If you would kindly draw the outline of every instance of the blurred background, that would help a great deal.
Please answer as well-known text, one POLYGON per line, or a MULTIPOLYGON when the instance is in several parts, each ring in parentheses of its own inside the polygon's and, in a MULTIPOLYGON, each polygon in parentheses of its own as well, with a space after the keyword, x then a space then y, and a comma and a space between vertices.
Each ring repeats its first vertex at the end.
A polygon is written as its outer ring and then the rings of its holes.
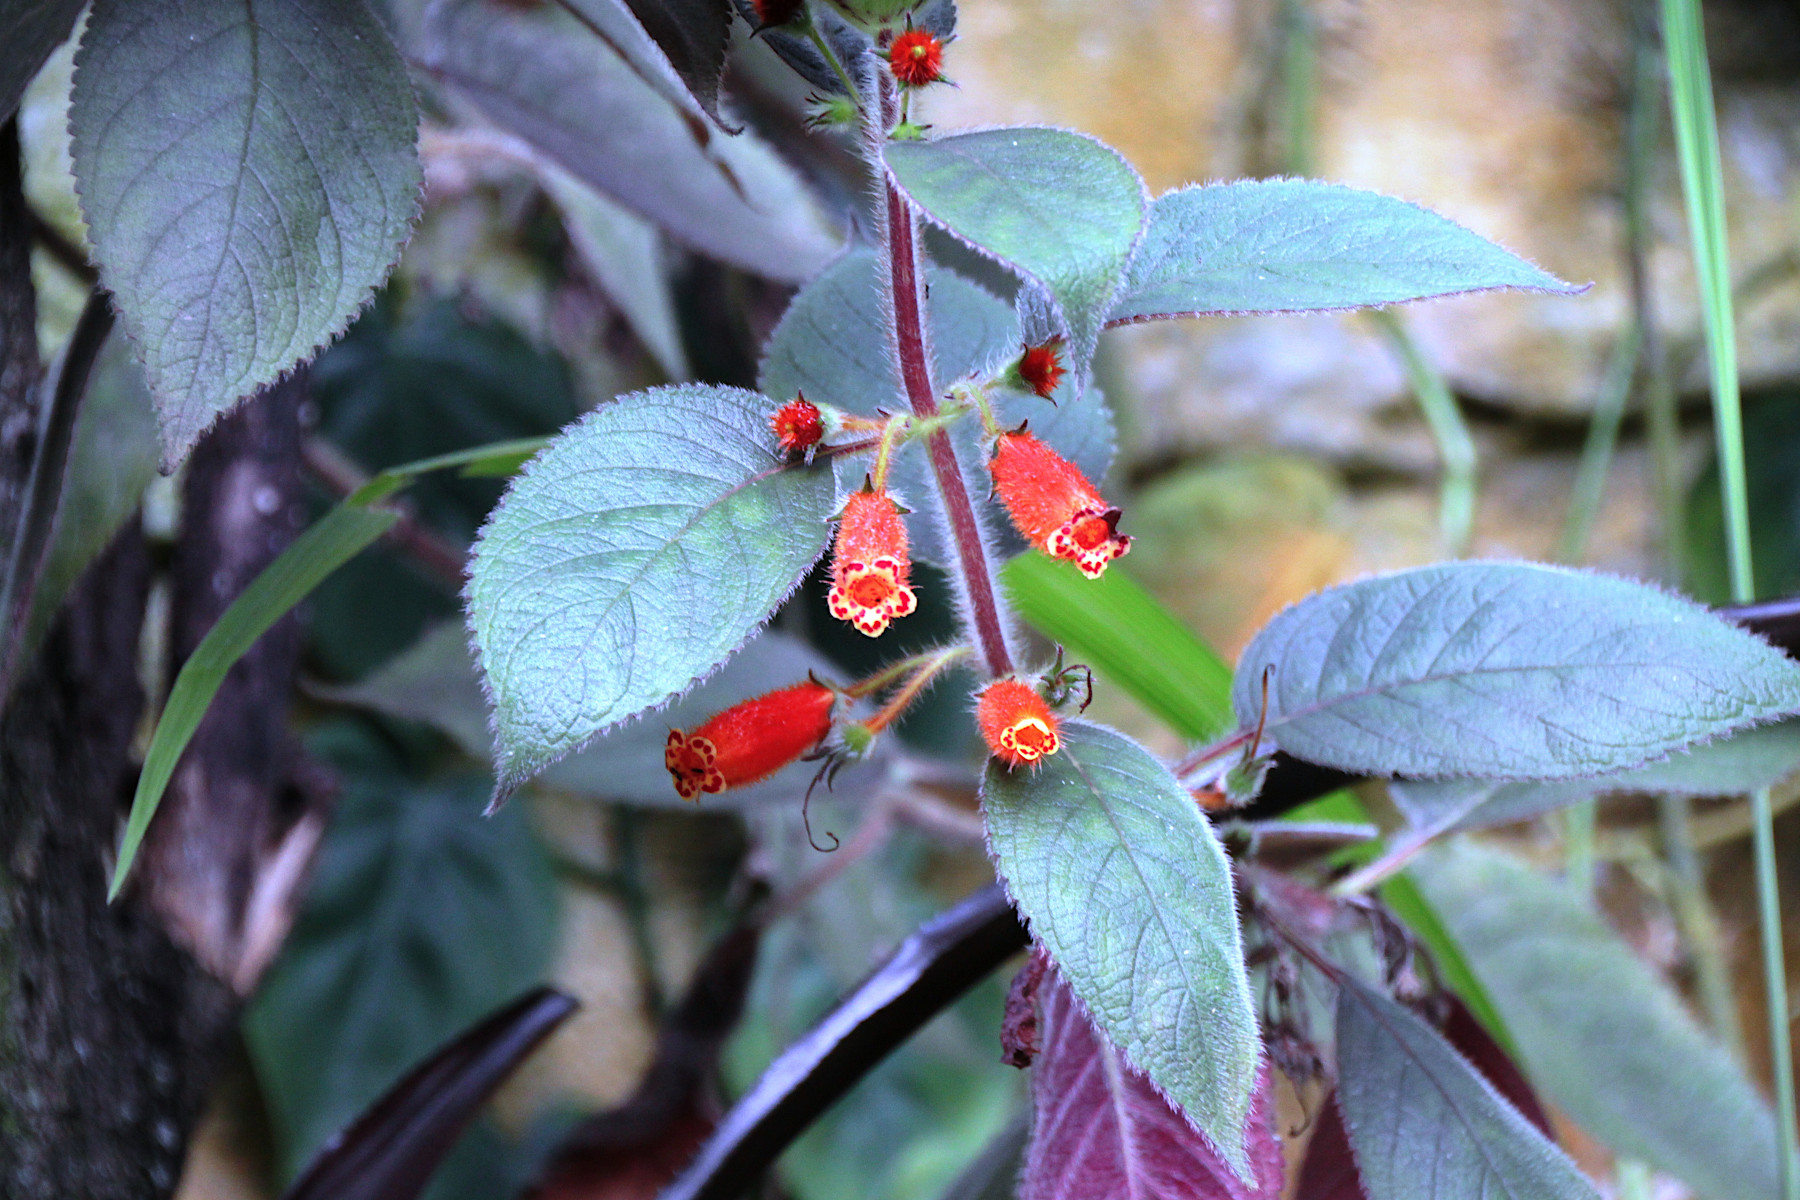
MULTIPOLYGON (((1372 314, 1172 322, 1107 334, 1098 377, 1116 411, 1120 447, 1109 484, 1138 548, 1122 565, 1228 657, 1286 602, 1345 577, 1467 554, 1581 563, 1726 598, 1696 293, 1651 5, 1617 0, 962 0, 948 76, 921 104, 936 126, 1044 122, 1090 131, 1123 150, 1157 193, 1191 182, 1302 173, 1425 204, 1592 291, 1581 297, 1472 296, 1372 314)), ((653 1056, 658 1028, 716 939, 753 903, 774 894, 784 906, 762 938, 744 1018, 723 1049, 718 1091, 659 1131, 674 1158, 697 1142, 714 1112, 919 922, 988 880, 957 687, 944 687, 902 729, 905 786, 841 784, 810 816, 845 845, 833 855, 809 848, 792 779, 694 809, 678 804, 655 756, 660 721, 577 756, 488 822, 487 728, 460 624, 460 562, 500 483, 435 476, 413 491, 406 532, 351 563, 309 602, 295 725, 335 807, 294 932, 256 996, 181 1183, 182 1200, 271 1197, 335 1129, 439 1043, 534 982, 553 979, 585 1006, 500 1096, 434 1186, 437 1200, 510 1195, 574 1121, 631 1096, 653 1056)), ((741 137, 714 140, 736 190, 690 186, 703 168, 655 151, 650 93, 614 89, 605 48, 578 28, 555 24, 555 70, 595 90, 591 170, 545 162, 452 85, 492 66, 449 60, 433 41, 432 4, 392 5, 426 105, 427 208, 391 285, 312 370, 301 406, 308 518, 381 467, 494 440, 548 434, 616 393, 687 377, 755 386, 758 351, 791 295, 854 234, 863 187, 841 143, 805 132, 806 89, 740 26, 726 87, 741 137), (610 154, 608 137, 650 145, 649 154, 610 154)), ((1758 590, 1766 597, 1800 591, 1800 10, 1789 0, 1709 0, 1705 8, 1719 112, 1745 383, 1758 590)), ((935 1200, 991 1139, 1023 1120, 1024 1077, 997 1060, 1004 973, 929 1027, 788 1152, 768 1193, 803 1200, 935 1200)), ((1600 897, 1636 947, 1680 984, 1727 1042, 1761 1046, 1748 824, 1737 806, 1700 807, 1695 827, 1730 995, 1707 1006, 1648 803, 1609 805, 1595 842, 1600 897)), ((179 519, 176 482, 158 478, 147 403, 128 354, 110 349, 78 440, 77 545, 57 560, 77 565, 128 519, 167 544, 179 519)), ((29 199, 72 252, 35 261, 46 354, 65 341, 86 294, 65 133, 68 50, 35 83, 21 114, 29 199)), ((775 632, 840 679, 874 663, 869 646, 822 621, 816 578, 775 632)), ((1101 681, 1095 712, 1165 751, 1176 741, 1101 681)), ((744 655, 709 697, 779 681, 778 653, 744 655)), ((1780 820, 1784 897, 1800 910, 1800 824, 1780 820)), ((1561 861, 1561 827, 1545 823, 1506 835, 1547 862, 1561 861)), ((924 646, 951 628, 941 602, 901 626, 898 640, 924 646)), ((605 1177, 566 1194, 648 1198, 656 1183, 605 1177)), ((1605 1153, 1573 1134, 1583 1165, 1603 1171, 1605 1153)))

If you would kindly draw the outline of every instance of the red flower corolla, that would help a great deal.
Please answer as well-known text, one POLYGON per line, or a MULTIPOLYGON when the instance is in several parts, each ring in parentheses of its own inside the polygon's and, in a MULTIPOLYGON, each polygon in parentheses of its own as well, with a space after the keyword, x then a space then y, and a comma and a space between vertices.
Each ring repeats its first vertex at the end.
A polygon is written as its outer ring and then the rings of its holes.
POLYGON ((1079 469, 1033 435, 1024 432, 1002 434, 989 465, 995 491, 1021 535, 1051 557, 1070 559, 1090 578, 1098 578, 1111 560, 1128 552, 1130 538, 1117 532, 1119 509, 1109 506, 1079 469))
POLYGON ((870 637, 881 635, 893 620, 909 615, 916 609, 916 598, 910 585, 910 561, 906 527, 899 508, 886 492, 867 488, 850 496, 841 514, 833 549, 832 584, 827 600, 830 612, 870 637))
POLYGON ((815 447, 824 436, 824 425, 820 408, 805 399, 803 395, 798 396, 782 406, 769 418, 781 451, 787 454, 802 453, 815 447))
POLYGON ((943 43, 926 30, 906 30, 893 39, 889 54, 892 73, 904 85, 915 88, 942 80, 943 43))
POLYGON ((984 689, 977 702, 977 723, 981 734, 993 755, 1010 768, 1032 764, 1060 749, 1059 720, 1043 697, 1035 690, 1018 679, 996 680, 984 689))
POLYGON ((665 747, 665 761, 678 795, 687 800, 760 781, 814 749, 830 732, 832 707, 837 693, 811 679, 804 683, 744 701, 720 713, 690 733, 671 729, 665 747))

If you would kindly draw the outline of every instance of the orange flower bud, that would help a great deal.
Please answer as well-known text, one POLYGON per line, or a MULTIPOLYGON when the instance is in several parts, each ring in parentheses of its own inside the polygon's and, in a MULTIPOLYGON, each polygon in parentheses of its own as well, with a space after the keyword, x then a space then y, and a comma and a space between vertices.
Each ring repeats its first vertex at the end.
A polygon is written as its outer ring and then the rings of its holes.
POLYGON ((977 725, 992 754, 1010 768, 1028 765, 1057 752, 1060 747, 1059 719, 1037 691, 1019 680, 1010 678, 995 681, 984 689, 977 702, 977 725))
POLYGON ((1116 533, 1120 510, 1108 505, 1078 468, 1028 432, 1002 434, 989 465, 995 491, 1021 535, 1051 557, 1070 559, 1090 578, 1098 578, 1111 560, 1128 552, 1130 538, 1116 533))
POLYGON ((1035 347, 1025 346, 1016 370, 1020 380, 1038 396, 1048 400, 1068 371, 1061 361, 1061 346, 1059 342, 1053 341, 1035 347))
POLYGON ((676 791, 683 799, 693 800, 701 793, 715 793, 760 781, 814 749, 830 732, 832 707, 837 693, 811 679, 804 683, 744 701, 718 714, 691 733, 671 729, 665 748, 665 765, 673 778, 676 791))
POLYGON ((771 427, 776 436, 780 450, 786 454, 804 453, 818 444, 824 436, 824 425, 822 413, 818 407, 805 399, 803 395, 798 395, 795 399, 781 406, 770 418, 771 427))
POLYGON ((928 85, 942 79, 943 42, 925 30, 910 29, 895 37, 890 47, 889 57, 893 75, 904 85, 911 87, 928 85))
POLYGON ((906 527, 899 508, 886 492, 867 488, 850 496, 841 514, 833 550, 832 584, 828 597, 829 612, 871 637, 880 635, 892 620, 912 614, 917 601, 910 585, 910 563, 906 527))

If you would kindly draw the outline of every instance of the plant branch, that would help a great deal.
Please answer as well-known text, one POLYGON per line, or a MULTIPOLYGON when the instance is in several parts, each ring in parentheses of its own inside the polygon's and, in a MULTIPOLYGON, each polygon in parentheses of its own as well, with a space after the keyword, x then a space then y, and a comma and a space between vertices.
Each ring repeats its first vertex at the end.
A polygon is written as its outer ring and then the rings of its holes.
MULTIPOLYGON (((969 625, 990 676, 1011 675, 1014 669, 1005 633, 1005 621, 978 520, 949 432, 940 428, 927 438, 927 448, 957 555, 957 565, 968 602, 969 625)), ((915 217, 909 202, 890 179, 885 184, 887 245, 894 326, 901 375, 907 398, 917 417, 929 419, 939 414, 926 345, 915 217)))
POLYGON ((912 1034, 1028 944, 1028 937, 1000 886, 994 883, 914 932, 875 973, 806 1035, 787 1049, 728 1113, 696 1159, 662 1195, 659 1200, 730 1200, 748 1190, 782 1151, 826 1109, 912 1034))

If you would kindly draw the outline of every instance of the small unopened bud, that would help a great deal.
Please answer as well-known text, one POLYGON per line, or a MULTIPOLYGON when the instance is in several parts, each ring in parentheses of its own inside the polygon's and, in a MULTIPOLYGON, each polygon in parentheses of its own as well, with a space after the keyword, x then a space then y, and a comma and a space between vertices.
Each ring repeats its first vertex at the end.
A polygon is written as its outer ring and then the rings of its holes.
POLYGON ((893 620, 912 614, 917 600, 911 587, 909 545, 901 510, 886 491, 867 487, 849 497, 841 514, 833 548, 832 581, 827 604, 833 616, 848 622, 867 636, 879 636, 893 620))
POLYGON ((1057 752, 1060 747, 1059 720, 1046 701, 1036 690, 1016 678, 995 680, 983 690, 977 702, 977 726, 991 753, 1009 768, 1029 765, 1057 752))
POLYGON ((1107 504, 1079 468, 1028 432, 1001 434, 989 466, 996 493, 1020 534, 1048 556, 1072 560, 1090 579, 1101 576, 1111 560, 1128 552, 1131 538, 1117 532, 1120 510, 1107 504))
POLYGON ((758 31, 790 24, 804 9, 804 0, 750 0, 758 20, 758 31))
POLYGON ((804 683, 747 700, 721 712, 690 733, 671 729, 665 747, 665 766, 672 776, 677 794, 687 800, 758 782, 813 750, 830 733, 835 691, 811 679, 804 683))
POLYGON ((771 415, 770 422, 781 452, 789 455, 803 454, 813 449, 825 435, 825 422, 819 407, 806 400, 802 394, 783 405, 771 415))
POLYGON ((1061 341, 1052 341, 1036 346, 1026 346, 1013 370, 1017 382, 1041 398, 1050 399, 1067 372, 1061 358, 1062 346, 1061 341))
POLYGON ((934 35, 924 29, 910 29, 895 37, 889 49, 890 67, 897 80, 904 86, 917 87, 928 85, 942 80, 943 43, 934 35))

